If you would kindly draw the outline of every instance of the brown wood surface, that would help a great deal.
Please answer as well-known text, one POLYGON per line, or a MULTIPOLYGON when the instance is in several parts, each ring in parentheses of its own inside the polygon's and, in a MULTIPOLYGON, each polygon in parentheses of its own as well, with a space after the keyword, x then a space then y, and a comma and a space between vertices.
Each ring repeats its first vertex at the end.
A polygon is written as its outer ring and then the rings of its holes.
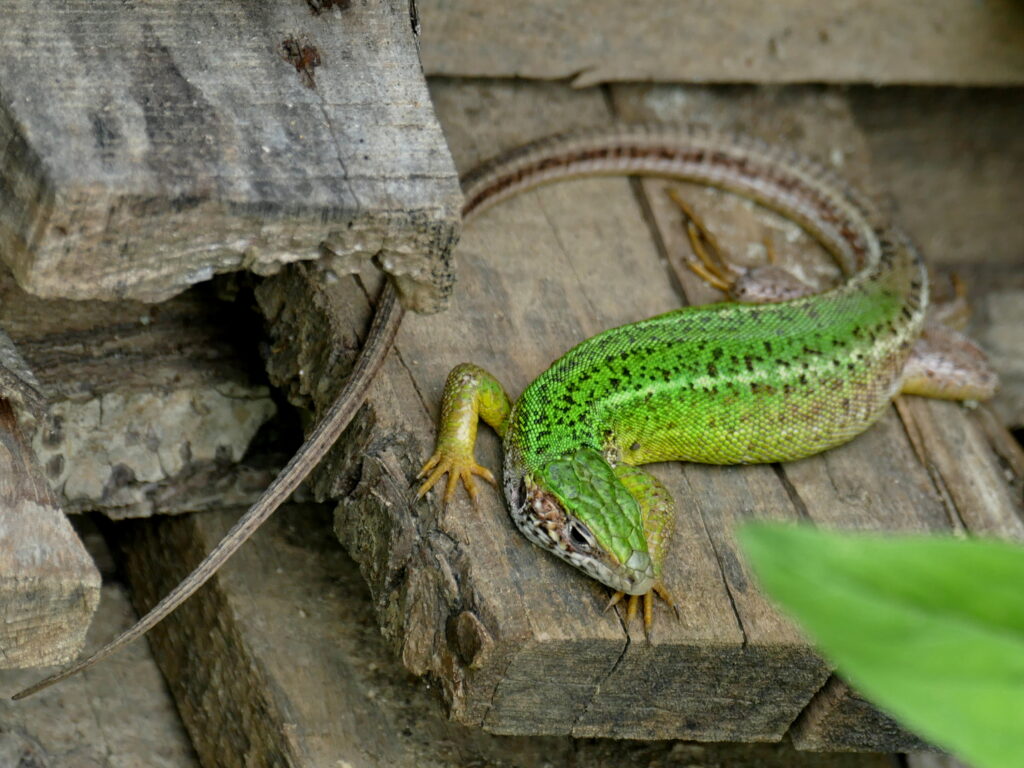
POLYGON ((0 254, 26 289, 43 296, 160 301, 216 273, 245 269, 267 274, 294 260, 319 259, 342 274, 370 259, 395 277, 408 305, 429 312, 442 307, 450 287, 449 254, 459 228, 457 180, 425 88, 407 0, 357 0, 317 12, 304 0, 249 4, 215 0, 197 5, 167 0, 141 3, 16 0, 5 4, 0 59, 0 145, 3 149, 0 254))
MULTIPOLYGON (((1007 453, 1017 455, 1020 449, 1002 439, 985 412, 973 414, 957 404, 905 397, 894 411, 864 435, 835 451, 777 467, 778 477, 802 515, 823 526, 862 530, 951 531, 1023 539, 1020 467, 1008 476, 1004 471, 1007 453), (920 460, 908 446, 908 433, 913 433, 926 452, 920 460)), ((888 153, 875 162, 873 145, 893 150, 893 140, 874 138, 862 129, 856 101, 830 93, 758 90, 736 93, 699 89, 628 87, 614 89, 617 114, 629 120, 665 119, 665 110, 684 103, 676 119, 704 119, 792 144, 806 154, 829 160, 857 185, 886 200, 889 178, 902 178, 899 166, 877 176, 872 169, 889 161, 888 153)), ((919 748, 921 742, 847 688, 835 678, 810 703, 792 737, 801 749, 856 749, 883 750, 919 748)), ((751 216, 738 226, 736 210, 746 205, 716 191, 689 186, 685 195, 737 260, 753 244, 770 240, 795 273, 820 279, 820 266, 806 258, 806 236, 773 230, 773 217, 762 215, 761 233, 750 229, 751 216)), ((664 183, 644 181, 671 265, 679 265, 689 249, 678 227, 672 226, 677 214, 657 190, 664 183)), ((714 300, 715 292, 685 267, 676 270, 691 304, 714 300)), ((954 189, 967 190, 971 185, 953 183, 954 189)), ((904 184, 899 191, 907 198, 910 187, 904 184)), ((1000 208, 1004 219, 1011 204, 1000 208)), ((698 472, 709 468, 692 466, 698 472)))
POLYGON ((26 439, 10 401, 0 396, 0 669, 16 669, 68 662, 80 649, 99 598, 100 575, 75 533, 46 481, 44 472, 26 439))
POLYGON ((10 334, 49 398, 50 416, 35 432, 31 443, 45 476, 66 511, 101 510, 113 518, 178 512, 253 500, 271 480, 283 457, 267 463, 241 461, 259 428, 277 412, 256 361, 245 359, 239 339, 251 339, 260 319, 246 314, 243 307, 221 302, 209 287, 193 290, 158 306, 129 301, 115 303, 38 298, 20 290, 7 272, 0 275, 0 326, 10 334))
POLYGON ((968 273, 965 278, 973 289, 980 287, 975 299, 976 312, 970 330, 984 347, 1000 377, 1001 387, 992 405, 1001 423, 1017 430, 1024 430, 1024 333, 1020 333, 1024 325, 1024 269, 1012 266, 989 276, 989 280, 982 282, 977 273, 968 273))
MULTIPOLYGON (((98 667, 23 701, 12 702, 9 696, 41 678, 41 670, 0 671, 0 766, 24 768, 198 768, 199 764, 158 669, 146 644, 138 642, 98 667)), ((136 618, 123 586, 113 583, 104 585, 99 608, 89 632, 86 647, 93 648, 129 626, 136 618)))
POLYGON ((625 81, 973 85, 1019 85, 1024 83, 1024 10, 1013 0, 980 3, 967 0, 895 3, 884 0, 778 0, 767 4, 758 0, 639 0, 626 4, 609 0, 567 0, 554 4, 540 0, 510 4, 479 0, 418 0, 424 30, 422 56, 427 74, 472 77, 570 78, 576 86, 625 81))
MULTIPOLYGON (((209 584, 149 636, 202 764, 226 768, 271 766, 373 768, 461 768, 468 766, 505 766, 527 768, 570 765, 580 768, 646 768, 653 765, 746 768, 894 768, 895 759, 884 755, 826 755, 798 752, 789 744, 696 744, 538 736, 496 736, 445 718, 430 687, 407 674, 378 631, 374 606, 358 568, 332 537, 330 507, 291 505, 284 507, 209 584)), ((236 510, 130 522, 117 527, 128 556, 125 564, 139 608, 147 607, 176 583, 227 530, 240 511, 236 510)))
MULTIPOLYGON (((605 590, 533 547, 512 528, 499 495, 486 489, 476 510, 462 496, 445 512, 434 495, 413 505, 413 475, 430 450, 441 389, 448 369, 466 359, 492 371, 514 395, 569 346, 599 330, 691 302, 716 298, 683 264, 683 238, 658 181, 595 180, 567 183, 522 195, 470 224, 458 251, 461 285, 447 315, 408 321, 360 419, 318 474, 316 493, 341 499, 335 528, 369 581, 381 624, 409 670, 435 678, 454 717, 498 733, 562 733, 583 736, 773 740, 782 736, 827 678, 827 668, 756 590, 732 537, 736 523, 749 518, 800 519, 860 530, 940 531, 963 528, 1021 536, 1019 497, 1009 488, 986 429, 965 409, 949 403, 909 403, 907 420, 942 419, 941 431, 928 436, 926 466, 919 461, 895 410, 867 434, 829 454, 777 467, 726 468, 670 464, 655 469, 679 502, 674 552, 665 577, 681 603, 679 623, 660 609, 652 641, 602 610, 605 590)), ((832 162, 857 182, 870 181, 869 150, 841 94, 758 92, 746 99, 665 89, 659 96, 628 88, 582 93, 555 86, 441 81, 432 93, 460 170, 534 136, 613 119, 700 119, 782 141, 832 162)), ((365 325, 368 309, 352 313, 362 289, 352 282, 323 285, 301 269, 265 282, 258 293, 277 340, 271 360, 271 381, 287 382, 294 401, 325 406, 345 373, 345 355, 365 325)), ((683 187, 683 192, 739 261, 763 257, 767 235, 782 258, 813 278, 828 281, 829 264, 793 226, 715 191, 683 187)), ((499 467, 497 439, 484 429, 476 453, 486 466, 499 467)), ((918 742, 894 729, 886 747, 918 742)))
POLYGON ((827 750, 885 751, 891 749, 894 743, 899 743, 904 752, 916 752, 924 750, 936 751, 922 740, 905 730, 901 725, 854 692, 842 681, 834 677, 816 696, 813 702, 795 723, 791 732, 792 741, 802 750, 827 750))

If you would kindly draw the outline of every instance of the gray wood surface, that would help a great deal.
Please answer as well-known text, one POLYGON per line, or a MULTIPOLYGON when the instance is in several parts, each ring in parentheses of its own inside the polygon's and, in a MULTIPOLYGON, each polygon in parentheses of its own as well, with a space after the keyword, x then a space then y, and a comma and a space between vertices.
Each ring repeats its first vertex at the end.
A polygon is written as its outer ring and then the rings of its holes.
MULTIPOLYGON (((645 768, 654 765, 745 768, 894 768, 892 758, 882 755, 798 753, 790 744, 697 744, 580 739, 549 736, 497 736, 446 719, 430 686, 409 676, 378 631, 374 606, 357 566, 331 537, 331 509, 312 505, 291 505, 284 507, 208 585, 149 636, 202 763, 226 768, 271 766, 373 768, 460 768, 471 766, 645 768)), ((136 601, 145 608, 166 591, 227 531, 240 510, 131 522, 118 527, 129 555, 126 564, 136 601)))
MULTIPOLYGON (((198 763, 175 707, 145 642, 133 645, 105 663, 26 700, 12 702, 9 696, 39 679, 41 670, 0 671, 0 766, 24 768, 198 768, 198 763)), ((93 647, 129 626, 135 617, 123 586, 114 583, 103 586, 102 598, 88 636, 87 647, 93 647)))
MULTIPOLYGON (((1018 430, 1024 429, 1024 333, 1020 333, 1024 325, 1024 271, 1018 267, 1001 271, 987 284, 988 290, 979 294, 976 300, 977 312, 971 330, 983 345, 1000 377, 1001 387, 993 406, 1003 424, 1018 430)), ((976 286, 979 282, 968 276, 969 285, 976 286)))
POLYGON ((618 81, 919 84, 938 85, 1019 85, 1024 83, 1024 11, 1015 0, 939 0, 895 3, 882 0, 786 0, 767 3, 756 0, 641 0, 626 4, 609 0, 570 0, 554 4, 540 0, 512 4, 478 0, 419 0, 423 29, 422 57, 428 75, 571 79, 576 86, 618 81))
POLYGON ((977 274, 979 278, 1018 271, 1024 259, 1024 220, 1007 212, 1024 208, 1024 117, 1024 98, 1020 89, 972 89, 854 88, 848 94, 850 109, 873 157, 872 176, 898 221, 914 236, 934 266, 977 274))
POLYGON ((101 510, 113 518, 178 512, 253 500, 271 480, 281 460, 264 464, 241 461, 256 432, 277 411, 256 362, 244 359, 238 337, 251 336, 260 319, 246 314, 243 308, 219 301, 211 289, 194 290, 157 306, 130 301, 116 303, 37 298, 20 290, 6 270, 0 277, 0 327, 6 329, 37 376, 50 401, 50 417, 35 431, 31 443, 46 478, 66 511, 101 510))
MULTIPOLYGON (((1024 535, 1019 448, 994 424, 987 407, 974 415, 957 404, 905 397, 889 416, 848 446, 778 468, 779 478, 802 515, 823 526, 864 530, 961 531, 1020 540, 1024 535), (908 433, 926 450, 922 462, 908 448, 908 433), (1018 468, 1008 475, 1001 470, 1007 463, 1018 468)), ((865 121, 855 101, 829 92, 754 90, 736 93, 666 87, 653 89, 626 86, 613 89, 615 112, 629 120, 665 119, 666 111, 674 107, 687 119, 699 119, 753 132, 770 139, 789 142, 806 153, 829 161, 859 187, 885 199, 900 193, 913 203, 906 181, 891 193, 887 181, 901 178, 902 163, 886 165, 896 146, 891 137, 880 138, 861 129, 865 121), (889 150, 876 162, 873 150, 878 145, 889 150), (874 166, 883 165, 887 171, 875 174, 874 166)), ((810 702, 792 736, 800 749, 854 749, 885 750, 919 748, 921 742, 847 688, 835 678, 810 702)), ((769 237, 775 245, 786 242, 780 261, 792 260, 794 272, 821 278, 795 235, 772 231, 771 220, 758 231, 736 224, 737 210, 748 206, 713 190, 684 187, 686 196, 731 253, 741 259, 745 250, 769 237)), ((657 191, 658 181, 644 181, 670 264, 677 266, 689 247, 675 223, 676 214, 657 191)), ((690 304, 714 300, 717 294, 686 268, 676 268, 690 304)), ((1012 203, 986 215, 1007 218, 1012 203)), ((951 184, 963 194, 972 188, 955 180, 951 184)), ((995 154, 993 150, 976 152, 987 158, 995 154)))
MULTIPOLYGON (((675 464, 655 468, 678 501, 677 533, 666 579, 681 603, 681 622, 660 610, 651 642, 603 609, 604 589, 534 548, 512 528, 499 495, 486 489, 476 510, 462 497, 445 512, 434 496, 412 505, 413 475, 430 451, 440 392, 448 369, 467 359, 490 369, 514 395, 560 354, 588 334, 677 306, 717 298, 682 265, 684 240, 658 181, 597 180, 568 183, 523 195, 472 222, 458 250, 460 284, 449 313, 407 322, 361 417, 319 472, 314 491, 340 500, 335 527, 370 584, 382 629, 411 671, 436 679, 453 717, 498 733, 560 733, 581 736, 772 740, 782 736, 824 683, 828 670, 757 591, 732 537, 735 524, 748 518, 801 519, 862 530, 993 531, 1016 538, 1024 534, 1018 493, 1009 488, 983 417, 950 403, 908 403, 903 423, 895 410, 865 436, 825 455, 778 467, 724 468, 675 464), (917 460, 907 430, 928 430, 926 463, 917 460)), ((618 87, 608 95, 540 85, 441 81, 433 89, 435 103, 460 170, 531 137, 612 119, 694 119, 745 130, 825 158, 857 182, 870 181, 869 150, 843 95, 762 91, 743 96, 665 89, 658 94, 618 87)), ((267 280, 258 293, 275 338, 300 340, 270 360, 271 381, 286 383, 293 401, 325 407, 346 371, 345 355, 365 326, 369 308, 352 311, 365 289, 352 282, 323 286, 302 269, 267 280)), ((763 257, 766 236, 783 257, 809 276, 827 282, 830 267, 806 236, 784 221, 713 190, 683 187, 683 192, 739 261, 763 257)), ((476 454, 486 466, 499 467, 497 440, 483 429, 476 454)), ((887 749, 918 742, 894 728, 887 749)), ((825 714, 818 721, 848 735, 825 714)), ((853 699, 841 686, 838 703, 853 699)))
POLYGON ((898 220, 919 242, 931 263, 962 276, 973 308, 968 332, 983 345, 1002 381, 992 406, 1006 426, 1024 427, 1024 309, 1024 220, 1012 212, 1024 209, 1024 131, 1024 99, 1016 89, 854 89, 849 96, 852 111, 874 157, 873 172, 898 220))
POLYGON ((219 272, 247 269, 266 275, 295 260, 319 259, 342 274, 370 259, 396 277, 407 306, 430 312, 442 307, 450 286, 449 253, 459 230, 457 181, 426 92, 407 0, 359 0, 316 13, 303 1, 242 4, 221 0, 196 5, 167 0, 144 2, 6 2, 0 52, 0 141, 6 160, 1 171, 0 253, 25 288, 42 296, 160 301, 219 272))
POLYGON ((69 661, 80 649, 99 597, 100 576, 49 487, 45 475, 24 434, 10 401, 0 396, 0 670, 37 667, 69 661))
MULTIPOLYGON (((447 370, 466 358, 495 373, 514 395, 570 345, 602 329, 679 305, 717 298, 682 265, 684 240, 658 181, 597 180, 562 184, 523 196, 472 222, 459 249, 461 285, 450 313, 406 324, 364 415, 313 484, 319 496, 341 498, 335 527, 370 582, 384 632, 411 670, 436 679, 455 718, 496 732, 720 739, 776 739, 810 706, 827 673, 820 661, 759 594, 735 547, 732 528, 744 518, 812 519, 823 524, 861 529, 999 531, 1001 536, 1021 537, 1020 495, 1008 485, 986 419, 951 403, 907 401, 904 423, 894 412, 866 434, 835 452, 780 467, 725 468, 671 465, 656 468, 679 502, 675 551, 666 579, 680 593, 681 623, 660 612, 651 643, 602 609, 602 589, 529 545, 510 527, 502 500, 488 490, 475 510, 463 499, 444 512, 434 498, 411 506, 412 476, 431 448, 439 393, 447 370), (906 430, 926 430, 926 463, 916 459, 906 430)), ((616 87, 607 100, 598 92, 573 92, 562 87, 442 81, 433 88, 437 110, 461 170, 529 137, 618 117, 633 120, 701 120, 783 141, 836 165, 856 182, 871 188, 870 149, 843 94, 808 91, 710 92, 616 87)), ((309 341, 271 359, 271 381, 289 381, 294 400, 325 406, 344 372, 345 362, 321 343, 332 334, 337 348, 349 347, 365 325, 368 309, 350 315, 360 289, 352 285, 320 286, 298 271, 266 282, 259 293, 274 335, 309 341)), ((688 198, 739 261, 763 258, 765 238, 813 279, 828 280, 829 266, 794 226, 711 189, 682 187, 688 198)), ((832 745, 856 749, 857 730, 870 712, 839 682, 832 708, 815 721, 828 727, 832 745)), ((497 439, 484 431, 476 454, 486 466, 499 467, 497 439)), ((885 739, 888 750, 919 741, 894 727, 885 739)))

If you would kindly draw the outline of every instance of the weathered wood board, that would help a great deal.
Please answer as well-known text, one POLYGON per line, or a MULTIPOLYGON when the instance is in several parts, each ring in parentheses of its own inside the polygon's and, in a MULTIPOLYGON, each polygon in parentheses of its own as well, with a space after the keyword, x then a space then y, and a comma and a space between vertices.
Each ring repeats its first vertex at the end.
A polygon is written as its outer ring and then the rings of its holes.
POLYGON ((0 395, 0 669, 32 668, 69 661, 80 650, 99 598, 100 575, 71 526, 47 482, 44 472, 30 446, 10 401, 0 395))
POLYGON ((932 753, 917 753, 907 755, 907 764, 908 768, 971 768, 964 763, 949 755, 932 753))
POLYGON ((1003 270, 1011 274, 1024 264, 1024 220, 1009 213, 1024 208, 1024 95, 1020 89, 970 89, 854 88, 846 94, 855 121, 864 136, 873 159, 872 174, 898 221, 914 236, 932 264, 948 269, 991 274, 1003 270))
MULTIPOLYGON (((377 629, 374 605, 355 564, 332 539, 330 508, 294 504, 283 508, 204 589, 149 635, 202 763, 230 768, 286 765, 307 768, 338 765, 352 768, 451 768, 480 765, 528 768, 568 765, 584 768, 639 768, 654 765, 683 765, 698 768, 893 768, 893 759, 883 755, 824 755, 798 752, 789 744, 696 744, 491 735, 444 718, 429 687, 407 674, 377 629)), ((137 602, 146 608, 173 586, 226 531, 239 514, 235 510, 132 522, 118 526, 128 556, 125 563, 137 602)))
POLYGON ((902 751, 908 752, 935 749, 905 729, 891 717, 875 708, 872 704, 853 691, 840 679, 832 677, 794 724, 791 733, 792 741, 802 750, 830 750, 841 749, 861 751, 886 751, 892 749, 892 744, 899 744, 902 751))
POLYGON ((41 296, 159 301, 219 272, 247 269, 266 275, 290 261, 320 259, 342 274, 370 259, 395 277, 407 305, 427 312, 442 308, 450 286, 449 253, 459 230, 457 181, 425 87, 407 0, 368 0, 324 5, 298 0, 241 5, 225 0, 192 5, 169 0, 143 2, 6 2, 0 52, 0 143, 5 161, 0 172, 0 255, 26 289, 41 296))
MULTIPOLYGON (((1015 538, 1024 535, 1019 495, 1010 488, 983 421, 954 403, 907 402, 905 424, 894 412, 857 441, 827 454, 780 467, 725 468, 668 464, 656 470, 679 502, 675 551, 666 579, 681 600, 681 622, 662 612, 650 643, 603 608, 603 589, 533 547, 510 526, 501 498, 487 490, 475 510, 462 497, 445 513, 434 498, 412 504, 414 472, 430 451, 441 388, 450 366, 469 359, 492 371, 514 395, 573 343, 606 327, 716 296, 683 266, 684 238, 658 181, 597 180, 568 183, 524 195, 472 222, 459 249, 460 288, 447 315, 407 322, 359 421, 320 470, 314 491, 340 500, 335 528, 368 579, 382 627, 410 670, 436 679, 454 718, 496 732, 712 740, 780 738, 823 686, 828 670, 757 591, 734 543, 733 528, 745 518, 810 519, 824 525, 870 530, 997 532, 1015 538), (926 466, 914 455, 907 429, 928 429, 926 466)), ((443 81, 433 84, 436 105, 460 170, 531 137, 612 118, 696 120, 745 129, 823 157, 858 182, 869 181, 869 151, 841 94, 751 92, 750 97, 665 91, 658 100, 625 87, 603 94, 538 85, 443 81)), ((275 338, 300 340, 270 359, 271 381, 286 382, 294 401, 325 406, 345 373, 344 350, 364 328, 369 309, 352 315, 362 289, 345 282, 325 286, 301 269, 268 280, 257 292, 275 338)), ((830 265, 805 262, 814 245, 794 226, 716 191, 683 186, 684 193, 739 262, 763 256, 765 236, 809 277, 827 278, 830 265)), ((855 748, 858 701, 838 682, 831 709, 815 721, 828 726, 831 747, 855 748)), ((485 466, 499 467, 497 440, 485 430, 476 453, 485 466)), ((920 742, 893 728, 887 749, 920 742)))
MULTIPOLYGON (((199 764, 159 672, 145 643, 136 643, 108 661, 75 678, 25 700, 13 703, 9 696, 39 679, 40 671, 0 671, 0 766, 51 768, 198 768, 199 764)), ((103 586, 101 603, 88 635, 87 646, 92 648, 129 626, 135 617, 123 587, 115 583, 103 586)))
MULTIPOLYGON (((987 410, 968 420, 960 405, 905 397, 891 416, 843 449, 778 467, 779 476, 802 513, 818 525, 866 530, 953 531, 1020 539, 1024 536, 1021 489, 1024 474, 1019 447, 1001 430, 994 429, 987 410), (912 434, 925 450, 923 462, 907 451, 906 433, 912 434), (1007 478, 1004 466, 1017 467, 1007 478), (922 482, 925 471, 932 483, 922 482)), ((765 136, 775 136, 836 166, 858 186, 886 199, 886 176, 899 176, 898 169, 875 175, 872 147, 850 102, 838 94, 754 89, 743 93, 674 88, 647 89, 624 86, 613 89, 614 111, 626 120, 652 120, 685 102, 676 119, 700 119, 765 136)), ((790 735, 800 749, 921 749, 922 742, 851 691, 840 681, 832 679, 808 706, 790 735)), ((748 228, 753 217, 736 216, 736 211, 749 205, 716 191, 681 185, 692 204, 741 264, 744 244, 757 260, 764 257, 761 242, 784 243, 795 272, 824 286, 829 283, 800 252, 806 248, 806 236, 790 228, 779 232, 771 218, 763 219, 760 234, 748 228)), ((677 214, 658 189, 664 183, 643 181, 668 255, 691 304, 716 300, 718 294, 681 264, 689 248, 676 222, 677 214)))
POLYGON ((196 289, 157 306, 129 301, 116 303, 39 298, 20 290, 5 269, 0 276, 0 326, 8 331, 50 398, 50 419, 35 431, 32 445, 48 481, 66 511, 101 510, 113 518, 177 512, 253 501, 273 477, 280 462, 244 463, 243 457, 257 431, 277 412, 256 360, 246 360, 237 339, 251 336, 260 319, 247 314, 242 307, 218 301, 212 289, 196 289))
POLYGON ((1024 83, 1024 9, 1014 1, 935 0, 931 2, 895 3, 884 0, 790 0, 767 3, 756 0, 640 0, 626 4, 609 0, 571 0, 554 4, 540 0, 510 4, 478 0, 418 0, 423 26, 422 57, 427 74, 478 77, 570 78, 576 86, 625 81, 795 83, 857 83, 951 85, 1019 85, 1024 83))
POLYGON ((968 274, 966 278, 972 289, 976 310, 970 331, 983 345, 1000 377, 1001 387, 992 405, 1002 424, 1017 430, 1024 430, 1024 335, 1021 331, 1024 326, 1024 270, 1017 266, 989 276, 993 279, 982 281, 978 273, 968 274))

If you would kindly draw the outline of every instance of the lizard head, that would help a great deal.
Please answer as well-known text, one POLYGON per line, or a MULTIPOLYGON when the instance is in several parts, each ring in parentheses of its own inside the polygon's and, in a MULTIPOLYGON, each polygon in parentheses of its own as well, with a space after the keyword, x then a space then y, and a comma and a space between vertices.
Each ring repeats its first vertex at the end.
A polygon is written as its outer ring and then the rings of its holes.
POLYGON ((591 448, 583 448, 571 454, 554 460, 506 485, 506 492, 514 521, 527 538, 609 587, 630 594, 643 594, 651 589, 654 581, 653 563, 647 547, 639 505, 621 482, 600 452, 591 448))

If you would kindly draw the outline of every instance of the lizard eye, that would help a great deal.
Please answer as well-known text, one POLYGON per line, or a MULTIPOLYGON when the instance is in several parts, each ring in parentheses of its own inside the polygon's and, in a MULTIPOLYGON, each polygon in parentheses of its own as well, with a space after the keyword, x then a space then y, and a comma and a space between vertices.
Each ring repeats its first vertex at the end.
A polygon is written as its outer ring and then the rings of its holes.
POLYGON ((568 527, 568 537, 574 548, 583 551, 588 551, 596 547, 596 541, 593 535, 586 525, 579 521, 574 519, 569 522, 568 527))

